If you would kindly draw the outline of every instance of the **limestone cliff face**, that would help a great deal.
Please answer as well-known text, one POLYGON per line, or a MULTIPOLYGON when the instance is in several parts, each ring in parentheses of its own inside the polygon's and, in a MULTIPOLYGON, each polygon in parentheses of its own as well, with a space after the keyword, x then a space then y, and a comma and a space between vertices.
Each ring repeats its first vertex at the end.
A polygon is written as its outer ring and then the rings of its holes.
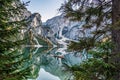
MULTIPOLYGON (((83 26, 81 25, 85 23, 81 22, 75 22, 71 21, 68 19, 64 18, 64 16, 62 15, 54 17, 48 20, 44 23, 42 23, 41 19, 41 15, 38 13, 33 13, 33 14, 25 8, 23 8, 22 10, 21 8, 21 13, 13 18, 11 19, 14 20, 20 20, 25 19, 27 22, 27 26, 23 28, 21 31, 23 38, 27 32, 27 35, 31 36, 32 42, 35 42, 33 43, 38 44, 37 38, 41 38, 39 37, 43 38, 48 39, 54 44, 58 44, 60 43, 59 41, 63 39, 65 42, 66 38, 68 40, 73 40, 78 41, 81 37, 86 36, 92 36, 91 33, 94 29, 95 28, 91 29, 85 29, 80 26, 83 26)), ((16 2, 16 4, 13 4, 15 5, 17 4, 18 5, 22 4, 20 2, 16 2)))
MULTIPOLYGON (((92 30, 88 29, 89 30, 83 30, 85 29, 81 28, 81 25, 84 23, 80 22, 73 22, 68 19, 64 18, 64 16, 62 15, 54 17, 48 20, 44 23, 42 23, 41 19, 41 15, 38 13, 33 13, 33 14, 24 7, 25 8, 20 9, 20 13, 17 15, 16 15, 12 18, 10 19, 14 21, 15 20, 21 20, 25 19, 27 23, 27 26, 22 29, 21 31, 22 37, 25 37, 26 34, 32 38, 29 38, 33 40, 31 41, 35 44, 38 44, 37 38, 41 38, 39 37, 43 38, 48 39, 54 44, 59 44, 59 40, 66 38, 72 40, 76 40, 76 41, 80 39, 81 37, 86 36, 90 36, 90 34, 92 30)), ((22 5, 21 4, 21 2, 17 2, 17 0, 15 4, 14 2, 13 5, 18 6, 22 5)))
POLYGON ((50 19, 45 22, 42 27, 43 31, 42 35, 49 38, 52 42, 57 43, 58 41, 62 39, 65 40, 65 39, 68 40, 73 40, 77 41, 82 37, 88 36, 92 36, 91 33, 94 29, 95 28, 91 29, 85 29, 81 27, 84 23, 82 22, 75 22, 71 21, 68 19, 67 19, 62 15, 58 16, 57 16, 50 19))
POLYGON ((13 21, 18 21, 25 20, 26 24, 25 26, 21 26, 21 31, 20 29, 21 33, 19 38, 21 39, 26 38, 28 38, 29 36, 28 43, 26 44, 33 45, 40 45, 40 42, 41 40, 44 41, 47 39, 43 39, 41 36, 42 28, 41 29, 42 25, 41 16, 39 13, 33 13, 33 14, 29 11, 28 11, 26 7, 22 5, 23 4, 19 1, 15 1, 12 5, 17 8, 17 7, 21 7, 19 9, 19 11, 17 11, 17 14, 14 14, 12 15, 10 20, 13 21))
POLYGON ((38 13, 34 13, 32 14, 27 18, 28 24, 28 30, 31 29, 35 35, 40 35, 41 33, 41 29, 42 31, 41 27, 42 23, 41 19, 41 15, 38 13))
POLYGON ((41 34, 42 30, 41 25, 42 25, 41 16, 39 13, 35 13, 31 14, 26 20, 27 22, 27 26, 23 31, 23 33, 26 33, 29 37, 30 35, 30 44, 35 45, 42 45, 40 44, 38 39, 41 38, 42 40, 41 34))

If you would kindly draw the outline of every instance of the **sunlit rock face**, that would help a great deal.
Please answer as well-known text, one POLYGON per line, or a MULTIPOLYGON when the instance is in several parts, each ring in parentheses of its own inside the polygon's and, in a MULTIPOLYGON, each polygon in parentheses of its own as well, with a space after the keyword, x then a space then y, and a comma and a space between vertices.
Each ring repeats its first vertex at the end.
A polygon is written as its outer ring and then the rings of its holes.
POLYGON ((29 38, 27 42, 26 41, 27 45, 31 46, 32 45, 41 45, 42 44, 43 45, 49 43, 46 41, 48 41, 46 37, 45 39, 44 35, 43 37, 41 33, 43 32, 42 27, 41 15, 38 13, 33 13, 33 14, 29 11, 27 9, 24 5, 26 4, 25 2, 23 6, 22 3, 23 5, 23 3, 19 1, 14 1, 12 4, 13 6, 17 8, 18 7, 20 7, 18 13, 16 14, 11 15, 10 21, 25 21, 26 24, 24 25, 19 26, 22 28, 18 31, 20 31, 19 38, 20 39, 29 38))
POLYGON ((30 45, 43 45, 39 43, 42 41, 40 40, 44 40, 43 39, 41 35, 42 30, 41 26, 42 28, 41 24, 42 26, 41 15, 38 13, 34 13, 32 14, 26 19, 27 23, 27 27, 25 28, 24 33, 28 35, 30 37, 29 41, 30 40, 29 44, 30 42, 30 45))
MULTIPOLYGON (((18 14, 20 15, 15 15, 14 18, 11 18, 12 21, 21 20, 25 19, 28 22, 26 27, 23 27, 22 31, 21 29, 21 36, 23 39, 26 33, 29 34, 31 34, 32 39, 35 39, 32 41, 38 43, 35 41, 37 41, 34 36, 47 38, 53 42, 51 43, 58 44, 59 44, 59 43, 58 39, 59 40, 63 41, 62 40, 66 41, 65 37, 66 38, 72 40, 79 40, 81 37, 86 36, 91 36, 90 34, 92 30, 93 29, 85 29, 80 26, 83 26, 81 25, 85 23, 81 22, 76 22, 70 21, 70 20, 65 18, 64 15, 57 16, 52 18, 48 20, 44 23, 42 25, 41 16, 39 13, 33 13, 33 14, 24 7, 24 8, 19 11, 22 12, 18 14)), ((17 2, 16 0, 16 5, 14 2, 13 4, 14 6, 18 6, 22 4, 21 2, 17 2)))
POLYGON ((23 16, 24 18, 27 23, 25 27, 24 25, 22 31, 21 29, 21 34, 22 38, 25 38, 29 36, 29 38, 30 38, 28 43, 31 45, 40 45, 39 40, 37 39, 41 38, 41 31, 42 31, 41 27, 42 23, 41 19, 41 15, 38 13, 29 14, 28 12, 29 12, 26 8, 26 11, 24 8, 23 13, 24 11, 23 16))
POLYGON ((91 33, 92 30, 93 32, 94 28, 92 29, 85 29, 81 27, 84 23, 85 22, 76 22, 78 21, 75 22, 71 21, 68 19, 67 19, 62 15, 59 16, 57 16, 50 19, 45 22, 42 27, 43 29, 43 34, 42 35, 47 37, 51 40, 53 41, 51 42, 54 42, 61 39, 66 38, 72 40, 78 40, 82 37, 88 36, 92 36, 91 33))
MULTIPOLYGON (((10 21, 19 21, 23 20, 27 23, 26 24, 21 26, 20 35, 19 33, 20 37, 18 38, 22 39, 30 37, 29 38, 27 42, 27 44, 32 45, 40 45, 40 40, 37 40, 41 38, 42 40, 41 35, 42 30, 41 27, 42 23, 41 19, 41 15, 38 13, 33 13, 33 14, 29 11, 28 11, 26 7, 22 5, 23 3, 19 1, 14 1, 12 5, 15 7, 20 7, 18 13, 13 15, 13 17, 12 15, 10 21)), ((24 4, 26 4, 25 2, 24 4)))
POLYGON ((31 29, 32 29, 32 30, 34 34, 39 34, 40 36, 41 32, 42 29, 41 28, 42 23, 41 19, 41 15, 38 13, 34 13, 32 14, 27 18, 28 24, 28 30, 31 29))
POLYGON ((61 37, 61 32, 62 28, 67 24, 64 23, 69 23, 63 19, 62 16, 57 16, 53 18, 46 21, 46 23, 44 23, 42 29, 43 27, 43 36, 47 37, 48 38, 54 43, 55 43, 56 45, 57 41, 56 39, 60 39, 62 36, 61 37), (61 23, 62 23, 62 24, 61 25, 61 23))

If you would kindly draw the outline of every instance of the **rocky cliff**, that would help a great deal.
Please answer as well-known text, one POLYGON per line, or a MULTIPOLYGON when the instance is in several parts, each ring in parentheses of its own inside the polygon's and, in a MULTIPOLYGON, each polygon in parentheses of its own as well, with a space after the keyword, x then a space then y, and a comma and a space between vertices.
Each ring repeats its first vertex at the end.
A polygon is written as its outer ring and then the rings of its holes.
POLYGON ((91 29, 85 29, 81 27, 84 23, 85 22, 75 22, 71 21, 68 19, 67 19, 62 15, 58 16, 57 16, 50 19, 45 22, 42 27, 43 30, 42 35, 50 39, 52 42, 58 44, 56 43, 60 43, 61 39, 63 42, 74 40, 74 41, 78 41, 81 37, 90 36, 92 36, 91 33, 94 29, 95 28, 91 29))
POLYGON ((26 21, 26 25, 25 26, 21 26, 22 30, 21 28, 20 32, 21 30, 20 39, 27 38, 29 38, 27 42, 27 45, 30 46, 32 45, 41 47, 41 45, 46 45, 47 47, 48 43, 50 43, 47 38, 46 38, 42 36, 41 37, 42 30, 42 26, 41 15, 38 13, 33 13, 33 14, 29 11, 28 11, 26 7, 22 5, 22 3, 18 1, 16 1, 12 4, 16 7, 20 7, 19 12, 18 10, 19 13, 15 15, 14 14, 12 18, 11 16, 11 20, 13 21, 17 21, 24 20, 26 21))
MULTIPOLYGON (((70 41, 72 40, 77 41, 82 37, 88 36, 92 36, 91 33, 94 29, 95 28, 91 29, 85 29, 81 27, 84 23, 85 22, 76 22, 70 21, 70 20, 65 18, 64 15, 57 16, 52 18, 48 20, 44 23, 42 23, 41 19, 41 15, 38 13, 33 13, 33 14, 25 8, 23 9, 21 9, 21 11, 20 15, 14 18, 11 19, 16 20, 20 20, 25 19, 28 23, 27 22, 27 27, 23 27, 25 28, 21 30, 22 36, 23 37, 29 36, 30 38, 30 44, 35 45, 39 45, 43 43, 41 40, 38 40, 39 38, 50 43, 52 42, 52 43, 56 45, 61 44, 65 44, 70 41)), ((17 5, 22 4, 19 2, 17 2, 17 5)))

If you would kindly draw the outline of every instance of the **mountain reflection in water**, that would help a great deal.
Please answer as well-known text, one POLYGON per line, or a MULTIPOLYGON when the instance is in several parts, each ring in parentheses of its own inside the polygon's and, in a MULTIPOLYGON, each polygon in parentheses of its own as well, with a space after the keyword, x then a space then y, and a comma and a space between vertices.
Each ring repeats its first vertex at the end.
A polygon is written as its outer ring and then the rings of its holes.
POLYGON ((79 65, 81 62, 82 61, 87 58, 86 57, 85 51, 81 52, 83 53, 73 52, 67 52, 65 49, 66 54, 64 54, 60 51, 56 51, 60 48, 54 48, 50 49, 52 48, 43 47, 37 48, 38 47, 33 48, 33 47, 31 48, 26 48, 29 53, 30 51, 30 55, 31 53, 33 58, 31 59, 33 60, 32 65, 32 72, 34 76, 34 78, 37 77, 36 80, 68 80, 68 79, 72 80, 72 73, 69 71, 67 69, 68 65, 70 67, 74 65, 79 65))

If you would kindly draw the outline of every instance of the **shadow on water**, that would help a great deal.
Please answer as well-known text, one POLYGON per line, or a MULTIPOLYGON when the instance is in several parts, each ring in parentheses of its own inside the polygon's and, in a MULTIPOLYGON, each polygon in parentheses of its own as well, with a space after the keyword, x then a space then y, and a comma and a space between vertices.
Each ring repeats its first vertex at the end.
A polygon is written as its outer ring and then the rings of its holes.
POLYGON ((59 52, 59 48, 55 48, 41 47, 28 47, 24 48, 23 52, 25 53, 24 56, 28 57, 29 55, 30 59, 29 62, 31 63, 27 65, 31 67, 31 71, 29 71, 33 74, 28 78, 31 80, 31 79, 34 80, 32 79, 39 80, 72 80, 72 73, 69 71, 67 69, 68 65, 70 68, 71 66, 80 64, 86 57, 84 53, 84 50, 82 53, 74 52, 69 52, 65 51, 66 53, 67 54, 63 54, 60 50, 59 52))

